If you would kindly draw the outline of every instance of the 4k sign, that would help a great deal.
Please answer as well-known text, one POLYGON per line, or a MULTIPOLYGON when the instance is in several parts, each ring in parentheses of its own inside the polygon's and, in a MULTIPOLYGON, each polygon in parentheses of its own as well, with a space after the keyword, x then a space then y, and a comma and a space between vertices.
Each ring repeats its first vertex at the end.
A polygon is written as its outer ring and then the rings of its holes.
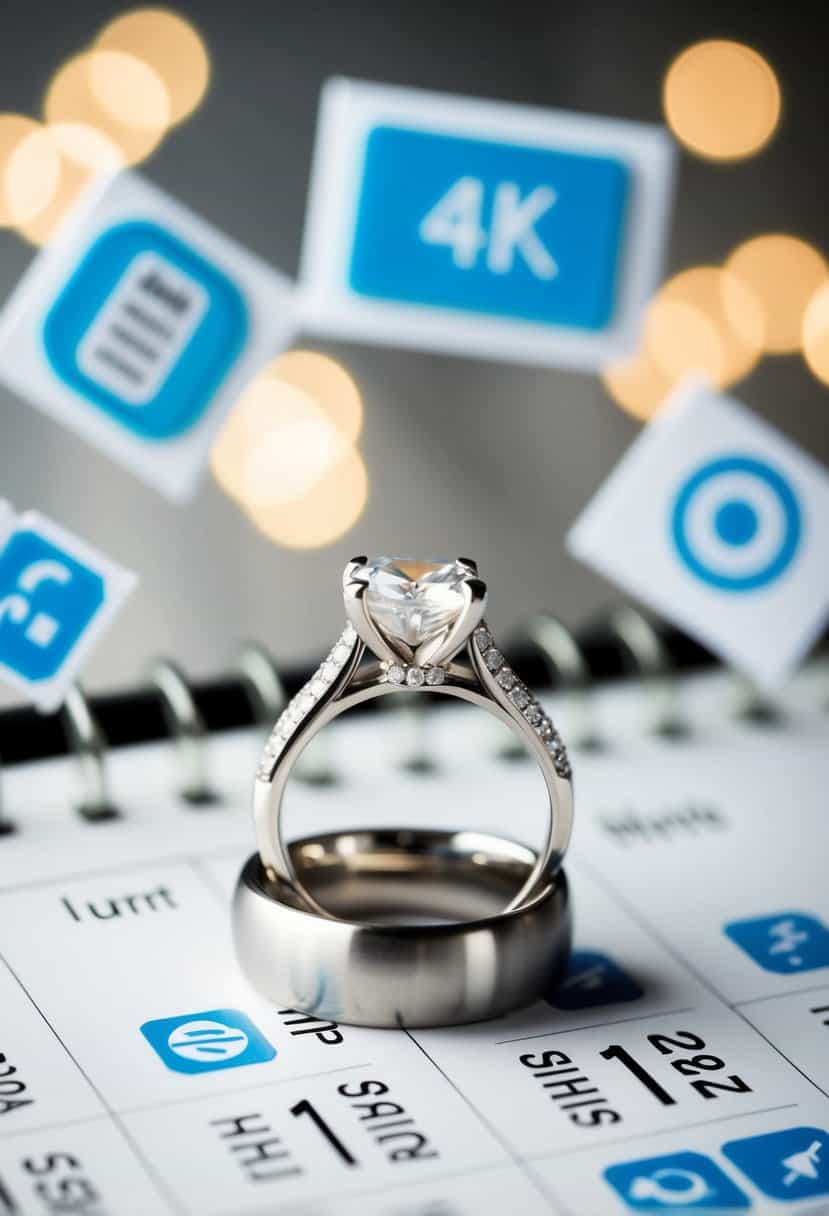
POLYGON ((486 266, 494 274, 507 274, 513 269, 516 252, 522 256, 531 272, 539 279, 552 279, 558 272, 558 265, 540 238, 535 227, 556 202, 556 191, 547 186, 537 186, 523 200, 518 186, 512 182, 501 182, 495 187, 492 209, 491 234, 482 227, 486 183, 480 179, 467 177, 459 179, 424 218, 419 229, 420 240, 436 245, 444 244, 450 247, 455 266, 466 269, 474 268, 482 247, 487 248, 486 266))
POLYGON ((644 305, 658 278, 666 224, 673 161, 670 143, 659 128, 335 80, 324 89, 303 261, 304 323, 317 330, 357 338, 537 362, 593 366, 628 349, 635 341, 644 305))

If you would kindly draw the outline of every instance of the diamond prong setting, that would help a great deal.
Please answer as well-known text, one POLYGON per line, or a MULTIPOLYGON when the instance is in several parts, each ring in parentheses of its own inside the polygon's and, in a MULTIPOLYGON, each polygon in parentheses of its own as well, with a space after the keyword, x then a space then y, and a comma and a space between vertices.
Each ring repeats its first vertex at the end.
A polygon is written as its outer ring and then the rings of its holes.
POLYGON ((347 565, 344 577, 344 595, 347 614, 365 643, 384 662, 425 669, 445 666, 464 644, 480 619, 486 597, 486 586, 478 576, 475 564, 463 559, 430 559, 378 557, 359 563, 355 559, 347 565))

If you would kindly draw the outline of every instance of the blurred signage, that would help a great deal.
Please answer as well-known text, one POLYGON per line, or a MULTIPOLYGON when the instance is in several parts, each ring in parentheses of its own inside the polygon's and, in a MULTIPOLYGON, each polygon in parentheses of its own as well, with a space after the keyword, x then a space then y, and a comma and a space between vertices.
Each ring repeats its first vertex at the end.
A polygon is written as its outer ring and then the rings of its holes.
POLYGON ((705 1210, 722 1214, 731 1211, 744 1211, 752 1206, 749 1199, 710 1157, 694 1151, 678 1151, 661 1156, 624 1162, 610 1166, 604 1172, 604 1176, 630 1210, 651 1212, 668 1211, 687 1214, 692 1211, 705 1210))
POLYGON ((724 933, 764 970, 779 974, 791 974, 829 967, 829 928, 813 915, 797 912, 785 912, 730 922, 724 926, 724 933))
POLYGON ((135 586, 135 576, 37 512, 29 511, 16 518, 8 504, 0 503, 0 679, 28 694, 43 711, 56 709, 94 644, 135 586))
POLYGON ((333 79, 323 90, 302 266, 302 313, 307 325, 320 331, 359 339, 539 363, 593 367, 632 348, 645 305, 659 278, 672 191, 674 151, 664 131, 653 126, 333 79))
POLYGON ((603 953, 577 949, 571 955, 566 974, 558 985, 545 997, 550 1004, 562 1010, 579 1010, 640 1000, 644 995, 644 991, 637 981, 613 959, 603 953))
POLYGON ((825 1129, 812 1126, 796 1126, 734 1140, 724 1144, 722 1150, 727 1159, 752 1181, 763 1194, 785 1203, 789 1211, 793 1202, 829 1195, 829 1134, 825 1129))
POLYGON ((829 567, 826 562, 829 509, 829 474, 815 461, 734 400, 696 381, 679 388, 630 448, 571 530, 566 543, 573 554, 677 624, 763 685, 774 686, 797 664, 820 633, 829 613, 829 567))
POLYGON ((184 499, 194 494, 214 436, 243 387, 264 362, 289 342, 293 331, 291 287, 287 279, 139 177, 127 173, 111 179, 105 189, 84 201, 54 244, 41 253, 13 295, 0 326, 0 376, 24 398, 76 430, 171 498, 184 499))

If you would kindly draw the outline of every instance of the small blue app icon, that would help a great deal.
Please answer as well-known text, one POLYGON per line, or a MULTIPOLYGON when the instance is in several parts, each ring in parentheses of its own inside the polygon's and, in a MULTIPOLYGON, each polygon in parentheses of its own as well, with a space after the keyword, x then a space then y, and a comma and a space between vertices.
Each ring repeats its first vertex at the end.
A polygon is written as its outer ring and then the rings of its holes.
POLYGON ((168 231, 149 221, 132 221, 116 225, 97 237, 74 271, 46 316, 42 338, 53 372, 82 397, 144 440, 166 440, 183 433, 199 421, 245 344, 249 328, 248 311, 239 289, 221 270, 168 231))
POLYGON ((609 326, 615 309, 631 174, 628 166, 616 157, 378 125, 368 136, 349 273, 351 290, 365 297, 512 318, 594 332, 609 326))
POLYGON ((140 1026, 141 1032, 167 1068, 173 1071, 190 1074, 244 1066, 269 1061, 277 1055, 276 1050, 243 1012, 233 1009, 216 1009, 149 1021, 140 1026))
POLYGON ((22 530, 13 533, 0 553, 0 663, 28 682, 46 681, 57 674, 104 603, 105 587, 101 576, 34 531, 22 530))
POLYGON ((608 956, 594 951, 573 951, 567 971, 562 981, 547 997, 549 1003, 562 1010, 576 1010, 638 1000, 644 995, 643 990, 634 978, 608 956))
POLYGON ((766 1195, 775 1199, 792 1201, 829 1195, 829 1135, 826 1131, 812 1127, 798 1127, 736 1140, 724 1144, 722 1150, 725 1156, 766 1195))
POLYGON ((609 1167, 604 1172, 605 1179, 616 1191, 631 1210, 644 1212, 713 1210, 726 1211, 748 1209, 751 1205, 749 1199, 710 1157, 694 1152, 684 1151, 657 1157, 628 1162, 609 1167))
POLYGON ((809 971, 829 966, 829 929, 815 916, 798 912, 783 912, 773 915, 730 922, 724 926, 724 933, 765 970, 779 974, 789 974, 809 971))
POLYGON ((670 523, 674 546, 684 566, 699 580, 721 591, 742 593, 764 588, 779 578, 790 566, 799 548, 803 526, 801 508, 795 490, 780 470, 753 456, 731 454, 705 462, 684 481, 674 501, 670 523))

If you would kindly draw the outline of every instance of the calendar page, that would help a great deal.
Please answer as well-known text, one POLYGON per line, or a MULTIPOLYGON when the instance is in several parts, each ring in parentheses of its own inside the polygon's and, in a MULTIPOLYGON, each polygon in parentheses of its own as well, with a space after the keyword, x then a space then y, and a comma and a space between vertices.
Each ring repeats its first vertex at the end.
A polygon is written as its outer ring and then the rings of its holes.
MULTIPOLYGON (((5 771, 5 804, 19 831, 0 841, 0 1210, 10 1216, 295 1213, 317 1216, 469 1216, 504 1212, 599 1216, 640 1211, 829 1212, 829 818, 826 807, 829 675, 816 665, 795 680, 774 722, 735 717, 733 684, 723 673, 686 680, 678 692, 688 731, 669 740, 647 732, 651 710, 643 686, 597 691, 590 710, 599 747, 574 753, 577 825, 567 864, 575 910, 574 954, 564 983, 527 1008, 495 1021, 447 1029, 381 1031, 340 1025, 267 1004, 247 985, 233 957, 228 904, 241 863, 254 847, 248 798, 261 740, 256 730, 217 736, 209 745, 216 804, 196 809, 177 796, 177 756, 171 742, 115 751, 107 760, 119 818, 92 825, 72 811, 76 773, 70 758, 5 771)), ((487 716, 461 709, 437 710, 421 720, 395 708, 342 723, 321 759, 337 777, 328 785, 296 782, 289 809, 292 832, 377 825, 476 827, 537 843, 543 826, 543 794, 533 765, 508 757, 487 716), (432 772, 410 772, 413 747, 435 757, 432 772)), ((574 707, 551 701, 564 731, 574 707)))

